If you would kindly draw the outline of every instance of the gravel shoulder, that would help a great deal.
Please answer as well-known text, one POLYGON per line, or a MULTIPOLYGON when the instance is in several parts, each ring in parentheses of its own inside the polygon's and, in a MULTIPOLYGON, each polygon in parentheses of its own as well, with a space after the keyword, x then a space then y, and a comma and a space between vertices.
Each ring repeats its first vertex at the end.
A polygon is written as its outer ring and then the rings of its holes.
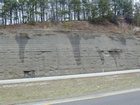
POLYGON ((115 75, 99 77, 81 78, 76 79, 58 80, 49 81, 35 82, 26 83, 10 84, 6 84, 0 85, 0 105, 7 105, 12 104, 29 102, 38 101, 49 100, 66 98, 75 97, 84 95, 97 94, 107 92, 111 92, 121 90, 136 88, 139 88, 140 86, 140 80, 139 82, 140 77, 140 73, 130 73, 132 74, 127 74, 115 75))

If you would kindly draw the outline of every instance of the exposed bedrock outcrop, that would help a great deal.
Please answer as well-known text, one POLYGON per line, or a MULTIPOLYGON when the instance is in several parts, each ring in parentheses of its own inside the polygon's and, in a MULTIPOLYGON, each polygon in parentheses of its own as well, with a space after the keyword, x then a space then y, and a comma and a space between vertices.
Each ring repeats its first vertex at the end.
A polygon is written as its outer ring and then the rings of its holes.
POLYGON ((113 71, 117 70, 136 69, 140 68, 140 38, 127 38, 120 35, 114 36, 108 36, 103 34, 101 35, 95 35, 94 32, 68 31, 54 31, 36 30, 32 31, 26 30, 21 30, 19 31, 4 31, 0 32, 0 79, 17 78, 29 77, 50 76, 70 75, 74 74, 89 73, 113 71))

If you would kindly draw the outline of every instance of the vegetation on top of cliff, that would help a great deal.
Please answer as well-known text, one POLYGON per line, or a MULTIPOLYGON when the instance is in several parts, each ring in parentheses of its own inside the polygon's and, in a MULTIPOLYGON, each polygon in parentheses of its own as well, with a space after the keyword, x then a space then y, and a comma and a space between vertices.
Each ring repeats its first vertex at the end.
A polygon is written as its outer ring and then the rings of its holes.
POLYGON ((83 20, 88 20, 92 22, 92 23, 101 24, 106 24, 107 21, 117 24, 117 17, 119 16, 123 16, 126 21, 127 22, 133 24, 140 25, 140 12, 139 8, 140 4, 136 3, 132 0, 0 0, 2 6, 0 11, 1 23, 3 25, 15 24, 30 23, 34 25, 37 22, 50 22, 56 24, 60 21, 64 21, 83 20))

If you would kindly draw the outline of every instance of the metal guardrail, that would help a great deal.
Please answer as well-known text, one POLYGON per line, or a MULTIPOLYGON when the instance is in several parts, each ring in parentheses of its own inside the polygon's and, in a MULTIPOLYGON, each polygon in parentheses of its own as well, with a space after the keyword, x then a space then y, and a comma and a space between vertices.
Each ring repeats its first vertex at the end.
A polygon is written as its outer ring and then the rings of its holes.
POLYGON ((91 77, 100 76, 115 75, 121 74, 134 73, 139 73, 140 71, 140 69, 137 69, 133 70, 124 70, 120 71, 108 72, 94 73, 90 74, 86 74, 72 75, 60 76, 46 77, 34 78, 30 78, 18 79, 4 80, 0 80, 0 84, 8 84, 17 83, 21 83, 36 82, 43 81, 58 80, 67 79, 82 78, 91 77))

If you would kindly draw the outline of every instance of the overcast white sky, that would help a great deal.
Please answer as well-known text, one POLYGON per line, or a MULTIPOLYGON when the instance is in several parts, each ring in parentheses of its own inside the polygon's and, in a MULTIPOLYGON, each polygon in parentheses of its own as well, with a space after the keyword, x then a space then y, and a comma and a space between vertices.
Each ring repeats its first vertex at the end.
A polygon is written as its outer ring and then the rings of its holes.
POLYGON ((134 0, 136 2, 140 0, 134 0))

